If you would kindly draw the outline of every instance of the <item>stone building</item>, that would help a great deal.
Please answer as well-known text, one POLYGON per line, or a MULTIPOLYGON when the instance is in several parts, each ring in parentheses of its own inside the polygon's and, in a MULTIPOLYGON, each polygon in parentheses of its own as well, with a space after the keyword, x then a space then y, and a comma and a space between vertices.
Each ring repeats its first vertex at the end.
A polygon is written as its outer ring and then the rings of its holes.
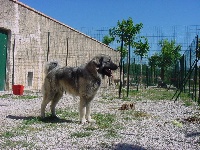
POLYGON ((25 86, 25 90, 41 90, 42 82, 44 78, 44 66, 47 61, 56 60, 62 65, 73 66, 77 66, 83 63, 88 62, 91 58, 100 53, 105 54, 109 54, 116 63, 119 63, 119 53, 113 49, 102 43, 60 22, 20 2, 16 0, 0 0, 0 71, 0 90, 11 90, 13 84, 20 84, 25 86))

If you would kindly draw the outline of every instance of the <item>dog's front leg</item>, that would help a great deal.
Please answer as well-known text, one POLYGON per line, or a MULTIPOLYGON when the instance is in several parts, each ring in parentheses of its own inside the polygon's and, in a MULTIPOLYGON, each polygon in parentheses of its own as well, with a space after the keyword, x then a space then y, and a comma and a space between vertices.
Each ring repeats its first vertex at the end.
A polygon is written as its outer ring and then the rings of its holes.
POLYGON ((96 121, 93 119, 91 119, 91 102, 87 102, 89 103, 86 103, 86 120, 91 123, 95 123, 96 121))
POLYGON ((81 98, 80 99, 79 109, 80 117, 80 122, 83 124, 87 122, 86 117, 85 119, 86 111, 86 106, 85 99, 81 98))

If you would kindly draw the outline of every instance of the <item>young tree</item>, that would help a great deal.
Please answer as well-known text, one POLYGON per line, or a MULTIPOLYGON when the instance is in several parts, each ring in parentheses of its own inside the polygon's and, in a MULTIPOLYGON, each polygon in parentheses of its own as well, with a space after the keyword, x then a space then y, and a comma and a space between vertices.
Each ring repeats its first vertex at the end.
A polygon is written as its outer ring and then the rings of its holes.
POLYGON ((142 59, 148 52, 150 47, 148 42, 147 38, 143 37, 141 37, 139 41, 134 43, 134 47, 135 47, 134 53, 139 56, 140 56, 141 71, 141 78, 140 83, 142 83, 142 59))
POLYGON ((164 80, 165 74, 165 69, 175 64, 178 59, 180 59, 181 55, 180 53, 179 53, 181 49, 181 45, 176 45, 175 41, 173 40, 170 41, 166 40, 162 40, 164 41, 160 41, 159 43, 161 47, 160 62, 161 63, 157 63, 161 66, 159 66, 161 69, 161 79, 164 80))
POLYGON ((169 41, 166 39, 161 41, 160 40, 159 44, 161 47, 161 52, 158 54, 154 54, 156 55, 152 56, 154 60, 156 65, 161 68, 161 75, 160 75, 162 80, 164 80, 165 76, 165 70, 169 67, 174 66, 177 61, 181 56, 180 52, 181 48, 181 45, 176 45, 175 41, 173 40, 169 41))
POLYGON ((128 50, 127 52, 127 47, 125 45, 122 50, 123 51, 121 51, 121 47, 119 46, 116 48, 118 49, 116 50, 122 52, 122 59, 123 59, 127 56, 128 50))
POLYGON ((155 79, 155 77, 154 79, 155 75, 155 71, 157 66, 159 66, 159 63, 158 65, 160 58, 159 54, 155 53, 157 54, 155 54, 149 58, 148 57, 149 62, 149 66, 151 67, 151 69, 153 80, 153 84, 155 79))
POLYGON ((121 69, 122 63, 122 54, 123 46, 128 46, 128 66, 127 83, 127 95, 128 97, 129 87, 129 79, 130 61, 130 48, 133 47, 134 44, 133 44, 136 36, 140 31, 143 26, 143 24, 142 23, 134 25, 132 18, 129 17, 128 20, 122 20, 122 22, 118 21, 117 23, 117 27, 115 27, 109 30, 109 35, 115 39, 117 38, 117 42, 121 42, 121 53, 120 70, 120 81, 119 98, 121 94, 122 83, 121 85, 121 81, 122 67, 121 69))

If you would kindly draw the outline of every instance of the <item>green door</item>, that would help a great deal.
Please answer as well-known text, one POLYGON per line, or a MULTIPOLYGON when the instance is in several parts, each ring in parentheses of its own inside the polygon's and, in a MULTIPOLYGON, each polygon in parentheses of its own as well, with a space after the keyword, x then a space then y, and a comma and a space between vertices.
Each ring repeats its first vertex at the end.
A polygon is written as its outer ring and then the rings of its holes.
POLYGON ((4 90, 5 86, 6 76, 6 67, 7 51, 7 43, 8 35, 6 31, 0 29, 0 91, 4 90))

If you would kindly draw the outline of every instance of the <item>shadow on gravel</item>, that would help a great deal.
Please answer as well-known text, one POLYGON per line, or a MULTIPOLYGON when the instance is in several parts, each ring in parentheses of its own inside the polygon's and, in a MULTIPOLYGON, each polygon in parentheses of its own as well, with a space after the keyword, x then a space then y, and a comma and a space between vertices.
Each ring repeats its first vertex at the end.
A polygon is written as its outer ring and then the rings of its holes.
POLYGON ((79 123, 79 121, 76 121, 63 119, 56 117, 51 117, 53 116, 45 117, 43 120, 41 117, 29 116, 17 116, 9 115, 7 116, 6 117, 6 118, 18 120, 31 120, 40 121, 46 123, 79 123))
POLYGON ((46 117, 42 119, 40 118, 39 120, 45 123, 79 123, 79 121, 68 120, 56 117, 48 116, 50 117, 46 117))
POLYGON ((121 143, 117 144, 114 148, 114 150, 148 150, 142 147, 137 145, 133 145, 125 143, 121 143))
POLYGON ((186 134, 186 137, 193 137, 200 136, 200 132, 194 132, 186 134))

